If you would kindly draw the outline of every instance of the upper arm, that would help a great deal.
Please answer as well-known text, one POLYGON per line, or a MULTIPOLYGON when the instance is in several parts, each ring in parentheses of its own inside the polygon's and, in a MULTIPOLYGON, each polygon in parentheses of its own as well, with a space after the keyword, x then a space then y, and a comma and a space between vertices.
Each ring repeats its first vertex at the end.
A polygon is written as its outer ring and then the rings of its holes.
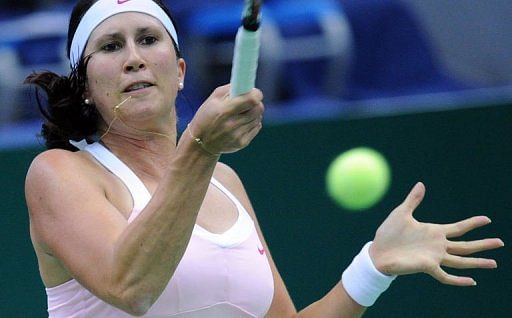
POLYGON ((273 275, 274 285, 274 294, 271 306, 266 316, 269 318, 275 317, 276 318, 289 317, 294 316, 297 312, 283 280, 273 260, 269 249, 267 245, 257 219, 256 215, 249 198, 238 175, 229 167, 223 163, 219 163, 217 167, 215 175, 222 183, 226 185, 233 194, 237 197, 254 221, 260 240, 264 246, 273 275))
POLYGON ((119 212, 107 199, 104 190, 91 173, 91 169, 76 154, 61 150, 51 150, 39 155, 33 162, 27 174, 25 188, 25 193, 30 216, 32 241, 59 260, 70 274, 82 284, 99 296, 108 294, 108 283, 110 271, 112 264, 113 247, 118 237, 127 225, 126 221, 119 212))

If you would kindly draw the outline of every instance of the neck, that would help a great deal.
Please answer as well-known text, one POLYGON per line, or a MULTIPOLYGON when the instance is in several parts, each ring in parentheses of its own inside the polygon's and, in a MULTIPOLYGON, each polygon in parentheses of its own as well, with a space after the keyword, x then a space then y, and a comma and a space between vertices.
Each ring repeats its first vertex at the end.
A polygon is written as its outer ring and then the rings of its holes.
POLYGON ((103 144, 107 147, 118 157, 139 175, 143 179, 159 180, 166 171, 173 157, 176 147, 176 131, 172 134, 167 136, 149 134, 141 136, 131 136, 119 135, 114 132, 112 132, 102 138, 103 144))

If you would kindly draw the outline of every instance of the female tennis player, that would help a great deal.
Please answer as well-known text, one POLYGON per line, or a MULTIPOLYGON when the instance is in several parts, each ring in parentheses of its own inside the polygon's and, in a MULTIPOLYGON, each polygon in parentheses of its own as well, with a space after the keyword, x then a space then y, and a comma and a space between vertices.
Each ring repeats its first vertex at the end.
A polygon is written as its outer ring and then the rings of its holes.
POLYGON ((46 72, 32 74, 26 81, 41 88, 48 94, 48 105, 41 108, 46 119, 42 131, 49 149, 35 158, 27 174, 26 197, 30 215, 30 230, 48 300, 49 318, 85 317, 277 317, 359 317, 389 285, 395 276, 423 272, 446 284, 469 287, 475 284, 473 278, 448 275, 440 266, 456 268, 495 268, 495 260, 467 257, 472 253, 500 247, 504 244, 499 238, 457 243, 449 240, 490 222, 486 216, 473 217, 453 224, 443 225, 420 223, 413 218, 413 212, 423 198, 425 187, 419 182, 378 229, 372 241, 365 245, 335 285, 325 296, 301 311, 297 312, 271 256, 242 183, 234 171, 218 161, 221 154, 237 151, 247 146, 260 130, 263 110, 262 92, 256 89, 238 97, 229 97, 229 86, 218 87, 202 105, 181 138, 177 138, 175 100, 183 85, 186 70, 173 20, 160 0, 82 0, 74 7, 69 25, 68 48, 73 71, 68 77, 46 72))

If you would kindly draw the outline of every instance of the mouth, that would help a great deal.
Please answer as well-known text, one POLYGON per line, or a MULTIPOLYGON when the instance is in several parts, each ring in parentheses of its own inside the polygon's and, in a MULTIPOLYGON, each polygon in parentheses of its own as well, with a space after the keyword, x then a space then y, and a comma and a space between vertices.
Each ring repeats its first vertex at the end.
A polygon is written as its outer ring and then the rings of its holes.
POLYGON ((134 83, 125 88, 124 93, 136 91, 144 89, 150 87, 154 86, 154 84, 147 82, 136 82, 138 83, 134 83))

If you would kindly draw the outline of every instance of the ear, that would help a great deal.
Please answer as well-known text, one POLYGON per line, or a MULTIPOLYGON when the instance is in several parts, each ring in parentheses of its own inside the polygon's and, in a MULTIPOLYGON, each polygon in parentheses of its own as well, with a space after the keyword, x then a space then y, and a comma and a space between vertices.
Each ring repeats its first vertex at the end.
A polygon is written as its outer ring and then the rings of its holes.
POLYGON ((88 93, 86 92, 84 92, 83 96, 82 94, 82 99, 85 104, 90 105, 94 104, 94 103, 92 99, 88 93))
POLYGON ((185 79, 186 69, 186 63, 184 59, 183 58, 179 58, 177 62, 178 80, 178 84, 180 83, 184 83, 185 79))
POLYGON ((91 98, 89 90, 87 80, 85 84, 84 87, 85 85, 84 91, 82 95, 82 98, 83 100, 87 99, 91 100, 91 98))

